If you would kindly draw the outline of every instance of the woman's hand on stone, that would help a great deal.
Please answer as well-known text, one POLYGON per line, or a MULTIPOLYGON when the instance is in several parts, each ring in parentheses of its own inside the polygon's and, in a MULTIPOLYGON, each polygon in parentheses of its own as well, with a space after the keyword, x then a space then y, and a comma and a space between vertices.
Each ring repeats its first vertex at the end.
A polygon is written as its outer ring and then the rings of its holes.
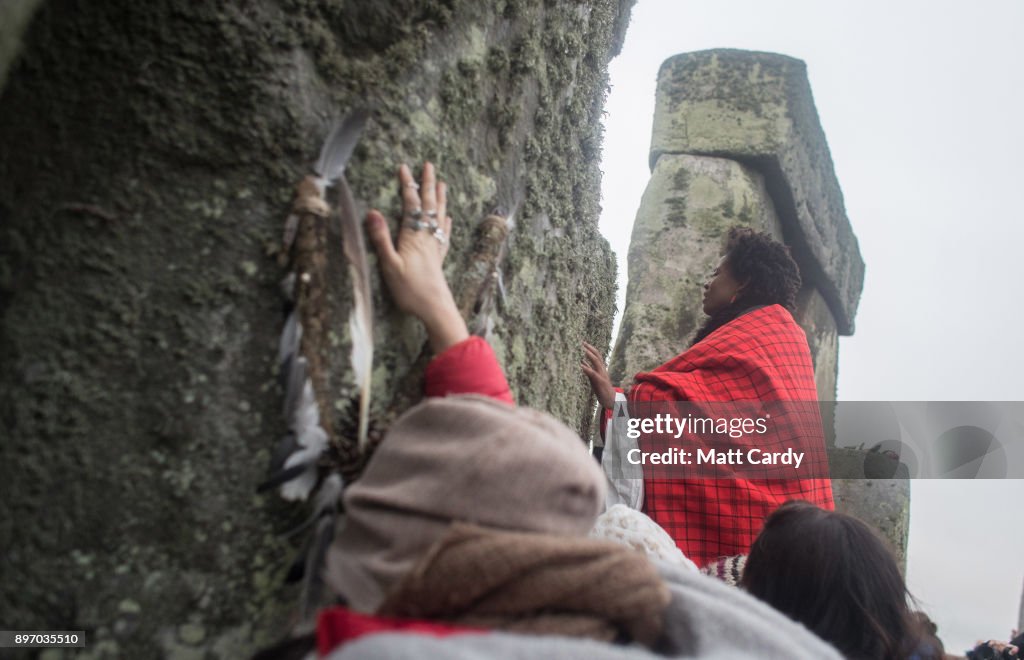
POLYGON ((585 358, 581 365, 582 370, 589 380, 593 391, 602 408, 609 409, 613 408, 616 394, 605 366, 603 358, 596 348, 584 341, 583 345, 585 358))
POLYGON ((368 235, 378 255, 384 280, 398 308, 421 319, 425 325, 433 350, 439 352, 467 338, 468 332, 444 275, 442 265, 448 250, 452 219, 447 214, 447 185, 436 179, 433 165, 428 162, 424 164, 421 184, 416 183, 408 166, 401 164, 398 175, 403 205, 402 219, 397 239, 393 244, 387 221, 377 209, 370 210, 366 219, 368 235))

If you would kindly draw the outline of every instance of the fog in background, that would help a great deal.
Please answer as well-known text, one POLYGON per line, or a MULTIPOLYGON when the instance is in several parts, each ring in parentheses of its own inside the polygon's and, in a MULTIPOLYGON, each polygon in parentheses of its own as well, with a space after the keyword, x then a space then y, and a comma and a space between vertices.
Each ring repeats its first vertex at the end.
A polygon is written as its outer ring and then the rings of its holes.
MULTIPOLYGON (((1024 310, 1024 213, 1020 197, 1024 186, 1024 112, 1024 1, 982 0, 977 2, 768 0, 639 0, 621 54, 610 64, 611 91, 606 105, 601 229, 619 258, 619 312, 624 305, 627 250, 631 226, 650 173, 647 164, 658 66, 672 54, 711 48, 736 48, 777 52, 804 60, 845 201, 867 270, 854 336, 840 339, 838 397, 847 400, 1024 400, 1024 310)), ((913 481, 908 576, 909 586, 938 624, 948 651, 960 653, 979 638, 1005 638, 1017 619, 1024 573, 1024 481, 913 481)))

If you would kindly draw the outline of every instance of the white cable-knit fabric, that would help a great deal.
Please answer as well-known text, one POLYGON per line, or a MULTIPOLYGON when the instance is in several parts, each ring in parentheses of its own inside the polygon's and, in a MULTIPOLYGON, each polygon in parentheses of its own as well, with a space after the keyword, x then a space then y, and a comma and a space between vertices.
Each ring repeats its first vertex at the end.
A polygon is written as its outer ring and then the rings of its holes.
POLYGON ((599 516, 590 534, 592 538, 611 540, 644 552, 649 558, 696 571, 697 566, 681 552, 667 532, 645 514, 622 504, 616 504, 599 516))

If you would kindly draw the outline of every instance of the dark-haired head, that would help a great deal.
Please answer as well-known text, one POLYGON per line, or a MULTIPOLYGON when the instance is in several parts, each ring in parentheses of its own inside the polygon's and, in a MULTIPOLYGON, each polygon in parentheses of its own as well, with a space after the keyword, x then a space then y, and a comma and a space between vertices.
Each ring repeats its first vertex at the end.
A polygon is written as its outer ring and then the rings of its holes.
POLYGON ((915 651, 921 639, 920 626, 908 605, 909 595, 895 560, 885 542, 866 524, 851 516, 822 509, 810 503, 793 501, 783 505, 767 518, 763 530, 752 546, 740 584, 752 594, 805 626, 851 659, 864 658, 902 660, 915 651))
POLYGON ((716 329, 736 318, 745 311, 755 306, 778 304, 792 311, 801 285, 799 269, 786 246, 771 238, 769 234, 738 226, 729 229, 725 253, 704 287, 703 309, 709 318, 696 333, 693 343, 697 343, 716 329))

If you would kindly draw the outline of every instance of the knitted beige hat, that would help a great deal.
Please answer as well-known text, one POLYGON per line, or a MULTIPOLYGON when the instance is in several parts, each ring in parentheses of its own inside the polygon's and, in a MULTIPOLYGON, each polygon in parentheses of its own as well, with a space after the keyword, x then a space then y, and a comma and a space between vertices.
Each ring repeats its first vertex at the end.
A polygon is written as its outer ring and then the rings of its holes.
POLYGON ((372 613, 382 602, 388 591, 446 531, 453 520, 497 529, 583 536, 591 529, 605 499, 604 476, 577 434, 549 415, 527 408, 513 407, 479 395, 430 399, 408 411, 393 425, 359 479, 345 493, 346 522, 329 552, 327 580, 355 609, 372 613))

